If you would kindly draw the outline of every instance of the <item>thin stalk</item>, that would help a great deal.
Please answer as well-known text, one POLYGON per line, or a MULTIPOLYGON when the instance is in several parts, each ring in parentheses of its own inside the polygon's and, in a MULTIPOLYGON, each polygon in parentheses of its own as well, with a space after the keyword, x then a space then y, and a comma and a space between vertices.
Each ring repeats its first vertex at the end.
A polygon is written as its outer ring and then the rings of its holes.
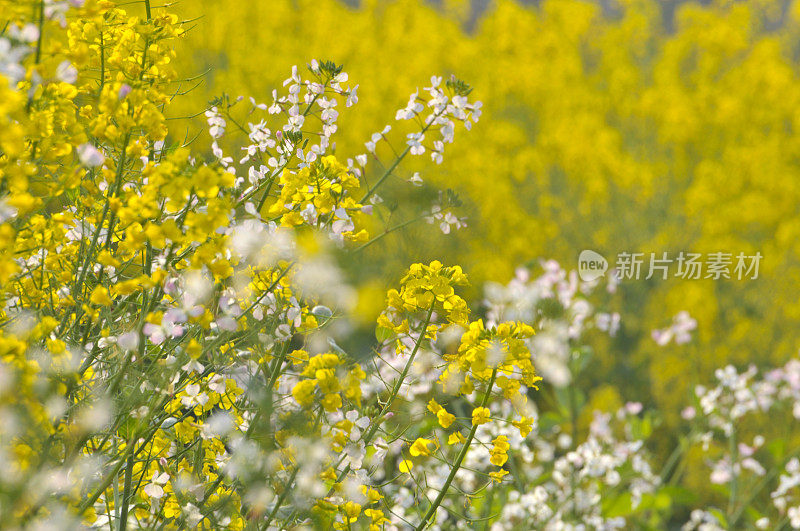
POLYGON ((375 243, 387 235, 393 232, 411 224, 422 218, 418 217, 403 222, 396 225, 386 230, 382 233, 370 240, 366 242, 354 250, 353 253, 357 253, 361 251, 375 243))
POLYGON ((300 467, 296 466, 287 482, 283 492, 277 501, 275 506, 272 510, 268 516, 263 528, 268 528, 270 524, 277 514, 278 511, 282 505, 289 493, 292 489, 293 483, 296 478, 297 474, 299 473, 300 467))
POLYGON ((729 501, 726 515, 730 526, 730 521, 735 513, 736 504, 738 492, 738 480, 735 465, 738 460, 738 448, 735 427, 732 426, 731 436, 729 438, 729 449, 731 461, 730 463, 731 471, 731 479, 729 485, 729 501))
POLYGON ((435 305, 435 296, 434 300, 430 307, 423 325, 420 330, 420 336, 414 347, 404 368, 393 388, 390 396, 379 414, 375 419, 370 428, 364 436, 364 444, 367 445, 377 430, 381 420, 388 411, 398 394, 403 383, 420 348, 431 320, 435 305))
MULTIPOLYGON (((401 154, 397 157, 393 163, 376 182, 365 194, 360 201, 360 203, 364 203, 382 184, 394 171, 403 159, 407 156, 412 146, 408 144, 401 154)), ((444 112, 444 109, 434 116, 432 120, 422 128, 420 134, 424 134, 431 126, 436 121, 434 120, 444 112)))
MULTIPOLYGON (((402 385, 420 348, 426 332, 427 328, 430 323, 435 305, 435 297, 428 312, 423 326, 420 331, 420 336, 414 347, 404 368, 397 380, 387 401, 379 413, 374 419, 363 438, 364 446, 368 445, 372 438, 375 434, 384 416, 391 406, 397 396, 402 385)), ((348 463, 338 475, 336 482, 339 483, 350 470, 350 466, 348 463)), ((340 465, 344 458, 337 461, 336 467, 340 465)), ((333 490, 333 486, 329 491, 328 496, 333 490)))
MULTIPOLYGON (((415 529, 420 531, 426 527, 428 521, 434 514, 440 505, 450 486, 466 455, 474 438, 478 425, 473 424, 465 442, 462 447, 460 452, 456 459, 450 472, 437 497, 431 505, 420 523, 415 529)), ((494 368, 490 381, 487 386, 486 392, 479 407, 485 407, 488 402, 497 374, 497 367, 494 368)))
POLYGON ((122 499, 122 503, 118 528, 119 531, 126 531, 127 526, 130 496, 132 496, 131 490, 132 484, 132 475, 135 451, 128 456, 124 480, 124 485, 122 499))

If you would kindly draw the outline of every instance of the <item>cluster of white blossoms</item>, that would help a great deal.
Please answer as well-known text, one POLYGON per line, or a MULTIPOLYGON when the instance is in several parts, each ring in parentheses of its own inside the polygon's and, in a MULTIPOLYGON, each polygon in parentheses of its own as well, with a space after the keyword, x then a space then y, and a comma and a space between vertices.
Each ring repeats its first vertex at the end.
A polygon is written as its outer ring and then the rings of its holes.
POLYGON ((660 346, 664 346, 673 341, 678 345, 686 344, 691 341, 691 332, 697 328, 697 322, 685 311, 681 311, 674 317, 671 325, 664 329, 653 330, 651 333, 653 340, 660 346))
POLYGON ((22 64, 24 59, 34 51, 32 45, 36 42, 39 36, 39 28, 33 24, 28 24, 22 27, 14 25, 10 25, 6 34, 0 37, 0 76, 7 78, 9 86, 13 88, 26 76, 26 69, 22 64))
MULTIPOLYGON (((711 483, 725 487, 735 499, 738 492, 746 491, 753 498, 768 489, 770 477, 780 476, 769 496, 776 514, 761 517, 753 524, 760 529, 767 529, 779 524, 787 524, 794 529, 800 529, 800 464, 796 450, 782 454, 774 452, 773 441, 768 433, 755 433, 747 426, 762 426, 766 429, 771 423, 765 419, 788 417, 787 422, 796 422, 800 417, 800 360, 792 359, 783 366, 761 372, 754 365, 741 372, 731 365, 716 370, 717 385, 713 387, 699 386, 695 388, 696 406, 689 406, 682 413, 683 419, 693 422, 692 440, 701 444, 711 470, 709 477, 711 483)), ((734 520, 721 521, 718 514, 696 510, 685 529, 700 529, 703 524, 709 529, 721 529, 736 522, 744 509, 741 504, 733 503, 728 515, 734 520)))
MULTIPOLYGON (((347 108, 357 103, 357 86, 347 86, 348 74, 332 63, 312 60, 307 67, 311 78, 304 78, 296 65, 292 67, 292 73, 283 83, 286 93, 280 95, 277 89, 272 92, 272 103, 268 105, 250 97, 246 124, 240 124, 232 114, 234 107, 245 99, 241 96, 231 102, 225 97, 221 98, 205 113, 212 139, 212 151, 221 164, 233 172, 245 175, 250 187, 244 190, 243 195, 248 198, 264 181, 273 179, 287 168, 295 169, 307 166, 328 153, 334 144, 332 138, 338 129, 338 106, 342 100, 347 108), (249 143, 239 148, 245 153, 238 161, 241 168, 234 170, 233 157, 225 156, 218 142, 226 133, 229 121, 249 139, 249 143), (312 145, 305 145, 301 138, 313 139, 312 145), (276 117, 281 117, 280 123, 270 126, 276 117), (310 127, 312 119, 315 125, 310 127)), ((241 184, 246 178, 240 177, 237 181, 237 185, 241 184)))
POLYGON ((456 122, 462 122, 466 128, 470 129, 473 122, 477 123, 481 113, 482 102, 470 103, 468 99, 469 90, 461 90, 456 81, 447 81, 445 84, 456 90, 456 94, 449 98, 442 88, 442 77, 432 76, 431 85, 423 89, 429 96, 427 100, 421 97, 418 90, 411 95, 406 106, 396 112, 396 120, 418 120, 423 127, 421 131, 408 134, 406 143, 412 155, 421 155, 428 151, 433 161, 438 164, 442 162, 445 143, 453 143, 456 122), (426 143, 426 133, 430 141, 430 132, 439 132, 438 138, 426 143), (425 114, 426 107, 429 111, 425 114))
MULTIPOLYGON (((575 271, 567 272, 555 260, 542 261, 543 274, 533 279, 528 269, 518 268, 514 278, 506 285, 487 283, 484 292, 488 323, 495 323, 507 320, 517 320, 536 324, 536 335, 528 340, 529 347, 534 357, 535 366, 549 384, 559 387, 565 387, 573 380, 569 365, 572 351, 587 329, 596 328, 612 336, 616 335, 620 325, 619 313, 596 311, 587 298, 599 287, 599 279, 588 282, 580 280, 575 271)), ((616 289, 616 283, 610 278, 605 290, 612 295, 616 289)))
POLYGON ((501 510, 501 518, 491 526, 494 531, 517 529, 522 525, 531 524, 543 529, 626 529, 632 524, 622 516, 605 516, 604 503, 620 496, 627 496, 633 511, 639 506, 644 496, 655 492, 660 483, 659 477, 652 472, 649 462, 651 458, 644 447, 644 441, 636 438, 631 427, 636 422, 641 409, 641 404, 627 404, 613 416, 596 412, 587 437, 579 444, 557 427, 545 430, 535 428, 529 440, 535 441, 528 451, 515 452, 515 466, 525 470, 527 481, 515 484, 501 510))

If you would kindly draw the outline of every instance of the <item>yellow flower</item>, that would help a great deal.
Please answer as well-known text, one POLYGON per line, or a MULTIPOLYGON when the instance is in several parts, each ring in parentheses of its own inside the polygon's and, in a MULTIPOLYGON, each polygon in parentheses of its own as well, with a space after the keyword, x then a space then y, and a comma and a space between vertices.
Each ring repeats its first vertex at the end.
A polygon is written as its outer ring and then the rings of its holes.
POLYGON ((413 463, 409 460, 401 460, 398 467, 401 473, 409 473, 410 471, 413 467, 413 463))
POLYGON ((508 459, 507 452, 510 446, 506 435, 500 435, 492 441, 493 443, 493 447, 490 451, 490 462, 496 466, 503 466, 508 459))
POLYGON ((443 408, 438 411, 437 416, 439 422, 442 427, 446 429, 450 427, 454 422, 456 417, 452 414, 449 413, 443 408))
POLYGON ((449 435, 448 440, 448 444, 451 445, 458 443, 462 444, 466 441, 466 437, 459 432, 454 432, 449 435))
POLYGON ((420 455, 427 456, 431 455, 431 451, 427 446, 433 443, 435 447, 435 443, 433 440, 422 438, 417 438, 411 446, 409 451, 411 455, 415 457, 420 455))
POLYGON ((490 421, 490 412, 488 408, 484 407, 478 407, 472 410, 472 425, 476 426, 484 424, 490 421))
POLYGON ((321 400, 321 404, 326 412, 333 412, 337 410, 342 407, 342 401, 341 396, 337 393, 333 393, 329 394, 326 394, 324 398, 321 400))
POLYGON ((516 427, 519 431, 521 437, 525 438, 532 431, 533 419, 529 417, 523 417, 517 421, 512 421, 512 425, 516 427))
POLYGON ((428 402, 427 409, 430 411, 434 414, 438 414, 438 412, 442 409, 441 405, 437 403, 435 399, 430 399, 429 404, 428 402))
POLYGON ((354 502, 350 501, 339 507, 346 516, 349 523, 353 523, 358 520, 358 516, 361 512, 362 506, 354 502))
POLYGON ((93 291, 90 297, 90 301, 94 304, 102 306, 110 306, 113 302, 109 295, 108 291, 105 287, 101 286, 97 286, 93 291))
POLYGON ((509 473, 508 472, 507 470, 500 470, 493 472, 489 473, 489 477, 490 477, 492 481, 499 483, 502 482, 502 478, 509 473))
POLYGON ((299 405, 306 407, 310 406, 313 403, 314 391, 316 387, 316 380, 310 379, 312 380, 302 380, 295 385, 292 390, 292 395, 299 405))

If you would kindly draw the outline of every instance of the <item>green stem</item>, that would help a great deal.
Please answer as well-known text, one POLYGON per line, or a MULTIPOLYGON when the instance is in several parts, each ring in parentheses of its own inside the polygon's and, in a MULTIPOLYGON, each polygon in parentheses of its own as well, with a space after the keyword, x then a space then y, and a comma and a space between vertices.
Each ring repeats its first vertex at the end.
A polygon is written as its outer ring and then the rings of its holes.
POLYGON ((36 52, 35 59, 35 65, 40 63, 43 38, 44 19, 45 9, 45 1, 41 0, 39 7, 38 32, 36 52))
MULTIPOLYGON (((460 452, 447 478, 438 495, 431 505, 420 523, 415 529, 420 531, 426 527, 428 521, 439 507, 447 492, 468 451, 473 440, 478 427, 479 426, 474 423, 460 452)), ((479 407, 485 407, 490 397, 497 374, 497 367, 495 367, 490 380, 487 386, 486 392, 479 407)))
POLYGON ((125 531, 127 527, 129 503, 131 495, 132 475, 135 451, 128 456, 125 473, 123 494, 122 497, 122 505, 120 513, 120 517, 118 527, 118 531, 125 531))
MULTIPOLYGON (((408 145, 406 147, 391 165, 378 180, 365 194, 360 201, 360 203, 364 203, 382 184, 394 171, 400 163, 408 154, 412 146, 408 145)), ((441 115, 444 111, 442 110, 434 116, 432 120, 422 128, 420 134, 424 134, 431 126, 439 115, 441 115)))
POLYGON ((384 416, 387 412, 396 398, 405 379, 421 346, 426 334, 427 328, 430 323, 436 301, 434 295, 434 299, 428 312, 424 323, 420 330, 420 336, 414 347, 404 368, 393 388, 390 396, 379 414, 375 419, 370 428, 364 437, 364 444, 367 445, 377 430, 384 416))
MULTIPOLYGON (((410 369, 425 336, 427 328, 430 323, 435 305, 435 296, 427 314, 425 322, 420 331, 420 336, 414 347, 411 354, 394 386, 390 395, 380 413, 374 419, 363 438, 364 445, 367 446, 376 432, 384 416, 397 396, 406 376, 410 369)), ((350 466, 348 463, 339 474, 335 483, 341 482, 344 477, 350 470, 350 466)), ((337 468, 345 458, 343 457, 336 463, 337 468)), ((328 496, 333 492, 333 486, 329 491, 328 496)))
POLYGON ((277 501, 275 506, 269 515, 265 523, 264 528, 268 528, 270 524, 276 515, 289 493, 292 489, 293 483, 300 469, 300 466, 296 466, 287 482, 284 490, 281 495, 277 501))
POLYGON ((727 512, 727 516, 730 524, 730 519, 733 517, 735 509, 738 491, 737 473, 735 469, 735 464, 738 459, 738 449, 736 437, 735 427, 732 427, 731 435, 729 438, 729 442, 731 477, 729 491, 729 500, 727 512))
POLYGON ((422 218, 416 217, 398 224, 386 230, 374 238, 366 242, 352 252, 357 253, 361 251, 375 243, 387 235, 393 232, 411 224, 422 218))

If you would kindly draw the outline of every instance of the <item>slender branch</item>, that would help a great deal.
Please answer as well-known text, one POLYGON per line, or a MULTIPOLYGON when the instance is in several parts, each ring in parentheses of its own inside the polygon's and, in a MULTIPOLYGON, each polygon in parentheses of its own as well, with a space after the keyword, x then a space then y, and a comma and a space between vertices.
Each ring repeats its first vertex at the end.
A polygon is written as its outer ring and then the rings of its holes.
POLYGON ((134 460, 134 452, 128 456, 124 480, 124 485, 122 499, 122 504, 118 526, 118 531, 125 531, 127 527, 128 516, 130 501, 132 495, 131 491, 132 483, 132 475, 134 460))
MULTIPOLYGON (((393 163, 376 182, 365 194, 360 201, 362 203, 368 199, 382 184, 394 171, 400 163, 407 155, 410 151, 412 145, 407 145, 401 154, 397 157, 393 163)), ((433 119, 421 129, 420 134, 424 134, 444 111, 444 109, 434 115, 433 119)))
MULTIPOLYGON (((415 529, 420 531, 426 527, 428 520, 432 517, 444 498, 471 445, 478 427, 477 423, 473 425, 462 448, 456 459, 450 472, 437 497, 431 505, 420 523, 415 529)), ((491 394, 496 377, 498 368, 496 366, 487 387, 486 392, 479 407, 485 407, 491 394)))

